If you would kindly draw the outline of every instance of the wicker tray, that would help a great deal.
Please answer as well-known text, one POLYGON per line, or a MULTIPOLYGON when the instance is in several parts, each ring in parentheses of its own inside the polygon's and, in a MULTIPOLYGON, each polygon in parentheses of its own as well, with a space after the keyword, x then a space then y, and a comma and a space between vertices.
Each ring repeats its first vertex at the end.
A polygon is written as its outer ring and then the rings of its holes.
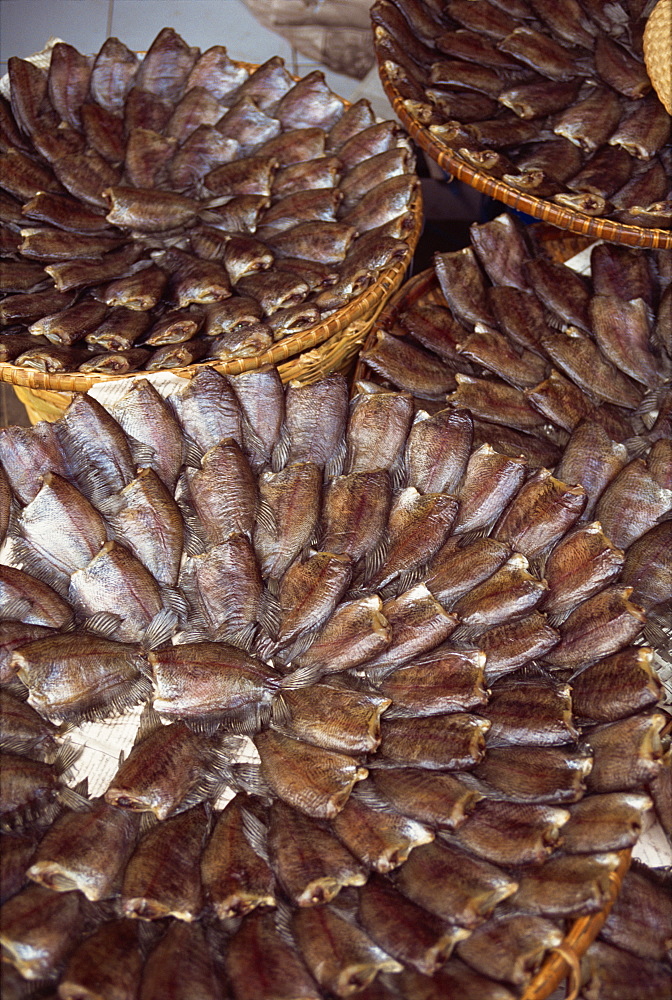
MULTIPOLYGON (((565 230, 586 236, 639 248, 664 249, 672 248, 672 232, 657 228, 647 228, 624 224, 604 218, 588 216, 560 206, 550 201, 523 193, 511 186, 475 169, 410 113, 404 101, 385 68, 385 56, 375 45, 376 34, 374 30, 374 44, 382 86, 396 114, 413 139, 443 170, 484 194, 506 205, 565 230)), ((662 39, 667 62, 660 76, 669 68, 669 39, 662 39)), ((660 43, 654 51, 660 54, 660 43)))
MULTIPOLYGON (((144 378, 167 372, 185 379, 191 378, 204 367, 213 367, 222 373, 234 375, 270 364, 277 364, 284 380, 297 379, 313 381, 334 370, 344 370, 350 365, 390 295, 401 286, 412 259, 422 230, 423 220, 422 192, 419 186, 410 208, 414 218, 413 229, 403 237, 408 246, 405 255, 385 269, 369 287, 323 321, 282 339, 261 354, 224 361, 199 362, 183 368, 167 368, 154 372, 136 371, 118 375, 79 372, 47 373, 14 365, 8 362, 0 362, 0 380, 13 385, 18 397, 26 407, 31 422, 57 419, 70 403, 72 393, 85 392, 98 384, 135 378, 144 378)), ((60 39, 52 38, 43 51, 28 59, 42 68, 48 68, 51 56, 51 49, 60 39)), ((253 72, 259 65, 241 60, 231 60, 234 64, 253 72)), ((9 86, 7 75, 0 83, 0 92, 9 86)), ((336 95, 346 109, 352 102, 336 95)), ((290 73, 297 82, 301 77, 290 73)), ((146 53, 141 51, 136 54, 141 57, 146 53)))

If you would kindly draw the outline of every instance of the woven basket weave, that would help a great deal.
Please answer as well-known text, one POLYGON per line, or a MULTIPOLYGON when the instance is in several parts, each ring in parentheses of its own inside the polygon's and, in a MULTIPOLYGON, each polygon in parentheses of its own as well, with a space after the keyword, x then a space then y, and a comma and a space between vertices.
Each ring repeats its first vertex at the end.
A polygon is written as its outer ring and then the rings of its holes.
POLYGON ((644 59, 649 77, 659 99, 671 116, 672 114, 672 0, 659 0, 647 21, 643 38, 644 59))

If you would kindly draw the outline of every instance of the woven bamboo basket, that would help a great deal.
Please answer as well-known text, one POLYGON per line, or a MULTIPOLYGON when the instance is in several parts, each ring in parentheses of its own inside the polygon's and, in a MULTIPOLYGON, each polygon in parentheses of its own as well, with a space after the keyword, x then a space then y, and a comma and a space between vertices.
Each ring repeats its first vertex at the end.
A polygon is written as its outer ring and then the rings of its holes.
MULTIPOLYGON (((212 361, 198 363, 182 368, 161 369, 181 378, 189 379, 206 367, 212 367, 223 374, 235 375, 270 364, 277 365, 284 382, 294 379, 307 382, 318 379, 330 371, 345 371, 351 366, 357 353, 388 299, 402 284, 413 257, 422 230, 423 216, 422 192, 419 186, 417 193, 410 207, 414 217, 414 227, 404 238, 407 244, 407 253, 383 271, 369 287, 322 322, 284 338, 261 354, 222 362, 212 361)), ((117 375, 78 372, 46 373, 0 361, 0 380, 13 385, 15 393, 26 409, 29 420, 34 424, 41 420, 56 421, 72 401, 73 393, 85 392, 99 384, 135 378, 151 378, 156 373, 140 371, 117 375)), ((60 39, 52 38, 42 52, 29 59, 38 66, 48 69, 52 47, 60 39)), ((252 73, 259 65, 241 60, 231 61, 252 73)), ((352 102, 339 97, 346 109, 352 102)), ((8 86, 8 77, 1 82, 8 86)), ((291 74, 297 82, 301 77, 291 74)))
MULTIPOLYGON (((672 248, 672 232, 657 228, 647 228, 621 223, 605 218, 587 216, 544 199, 526 194, 503 182, 476 170, 411 114, 385 67, 385 57, 375 44, 376 33, 374 37, 379 76, 384 90, 397 116, 418 146, 447 173, 495 200, 559 228, 595 239, 600 239, 637 248, 664 249, 672 248)), ((660 0, 647 24, 648 48, 647 70, 663 104, 672 113, 661 92, 671 100, 672 74, 670 55, 670 26, 672 18, 672 0, 660 0)))

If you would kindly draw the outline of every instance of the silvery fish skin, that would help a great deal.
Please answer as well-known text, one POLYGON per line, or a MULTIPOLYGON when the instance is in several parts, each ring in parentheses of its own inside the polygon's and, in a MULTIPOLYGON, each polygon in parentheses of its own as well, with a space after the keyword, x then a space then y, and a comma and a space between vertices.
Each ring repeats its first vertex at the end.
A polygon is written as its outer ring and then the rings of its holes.
POLYGON ((197 48, 189 48, 181 37, 171 28, 163 28, 154 39, 138 67, 136 75, 136 85, 151 93, 159 94, 167 100, 174 100, 180 93, 200 53, 197 48))
POLYGON ((277 639, 279 647, 286 647, 303 633, 313 631, 323 624, 332 613, 347 590, 352 577, 352 563, 349 556, 320 551, 308 555, 305 559, 296 561, 286 570, 279 583, 278 598, 280 617, 277 639))
POLYGON ((453 528, 454 534, 461 534, 488 527, 495 521, 511 498, 516 494, 522 483, 525 475, 526 463, 523 458, 512 458, 498 454, 490 445, 485 444, 470 455, 460 493, 460 503, 453 528))
POLYGON ((666 872, 648 869, 636 861, 623 879, 622 892, 615 902, 605 924, 603 938, 610 943, 642 957, 663 961, 669 954, 669 928, 671 911, 666 872))
POLYGON ((584 487, 588 498, 583 514, 586 519, 593 515, 598 501, 605 488, 624 467, 627 461, 627 450, 623 445, 612 440, 606 430, 593 419, 588 418, 578 423, 571 434, 560 463, 555 470, 557 478, 568 483, 578 482, 584 487))
POLYGON ((143 958, 138 939, 137 925, 126 919, 114 919, 105 923, 79 945, 71 955, 59 983, 59 990, 63 1000, 75 1000, 79 997, 94 997, 97 991, 103 991, 116 1000, 130 1000, 135 995, 142 974, 143 958))
POLYGON ((46 104, 48 83, 48 76, 45 70, 38 67, 29 61, 10 56, 11 64, 8 59, 8 70, 11 87, 11 108, 17 125, 26 133, 30 135, 46 104))
POLYGON ((66 461, 54 425, 45 421, 30 428, 11 426, 0 429, 0 460, 11 487, 14 492, 23 505, 30 503, 41 489, 43 476, 48 470, 64 478, 68 476, 66 461))
POLYGON ((624 555, 603 532, 600 522, 596 521, 579 527, 565 535, 553 548, 544 564, 544 576, 548 583, 549 591, 543 598, 542 607, 544 613, 556 616, 566 615, 582 601, 592 596, 615 579, 623 567, 624 555))
POLYGON ((126 811, 115 809, 102 799, 92 803, 88 811, 68 810, 59 817, 41 841, 27 874, 32 881, 59 892, 80 890, 91 902, 110 898, 118 892, 121 875, 136 843, 139 824, 138 817, 126 811))
POLYGON ((493 537, 507 544, 531 560, 537 558, 564 535, 578 520, 586 504, 586 493, 582 486, 569 486, 557 479, 545 468, 532 474, 521 487, 516 495, 500 516, 493 530, 493 537))
POLYGON ((321 71, 315 70, 302 78, 289 89, 281 98, 274 111, 284 131, 291 128, 320 127, 328 131, 342 116, 344 108, 343 102, 334 94, 326 83, 324 75, 321 71))
POLYGON ((54 172, 62 185, 69 193, 93 206, 105 207, 107 203, 103 193, 106 188, 119 183, 121 172, 121 165, 110 165, 105 159, 93 150, 89 150, 85 153, 75 152, 65 154, 54 161, 53 166, 54 172))
POLYGON ((288 197, 307 190, 312 191, 324 189, 332 189, 337 186, 341 177, 342 167, 340 159, 335 156, 321 156, 314 159, 293 163, 279 169, 272 182, 271 194, 274 199, 288 197))
POLYGON ((323 222, 300 223, 269 238, 267 242, 273 252, 279 257, 297 257, 329 264, 336 264, 344 259, 359 231, 347 221, 323 222))
POLYGON ((180 587, 189 597, 189 602, 200 610, 208 634, 211 638, 233 642, 245 649, 249 648, 263 618, 263 585, 259 566, 252 546, 247 536, 239 533, 232 533, 222 543, 213 545, 204 553, 193 557, 190 564, 183 567, 180 579, 180 587), (189 577, 193 571, 193 582, 189 577))
POLYGON ((206 175, 214 169, 217 164, 224 164, 235 159, 240 147, 235 139, 226 138, 212 125, 199 125, 179 149, 174 149, 174 145, 165 140, 166 149, 169 145, 175 150, 168 164, 169 179, 178 191, 189 191, 200 183, 206 175))
POLYGON ((247 918, 228 941, 225 957, 225 966, 228 978, 233 985, 239 1000, 256 1000, 261 996, 295 997, 304 1000, 320 1000, 321 991, 309 973, 294 944, 290 944, 287 935, 279 930, 273 913, 261 911, 247 918), (264 955, 264 961, 257 960, 259 955, 264 955))
POLYGON ((382 740, 379 757, 394 766, 424 767, 432 769, 468 769, 479 763, 485 755, 485 736, 491 725, 489 720, 466 713, 457 713, 413 719, 409 718, 391 719, 382 723, 382 740))
MULTIPOLYGON (((273 452, 273 470, 277 471, 286 465, 299 462, 312 462, 324 468, 342 450, 348 406, 347 384, 341 374, 331 375, 317 383, 306 385, 290 383, 285 395, 285 418, 280 441, 273 452)), ((337 470, 328 467, 328 471, 337 474, 337 470)))
POLYGON ((318 465, 312 462, 289 463, 279 472, 263 472, 258 479, 260 501, 273 513, 270 523, 256 521, 254 529, 254 543, 263 576, 278 581, 294 560, 311 542, 317 530, 321 496, 322 472, 318 465))
POLYGON ((324 550, 350 556, 354 564, 375 550, 381 541, 386 527, 392 499, 392 491, 388 473, 384 469, 370 472, 360 472, 332 478, 327 485, 323 497, 320 546, 324 550))
POLYGON ((672 585, 669 549, 672 539, 672 522, 665 520, 650 529, 629 546, 625 559, 621 579, 624 584, 633 588, 632 598, 647 611, 661 604, 664 609, 669 602, 669 596, 672 585))
POLYGON ((22 509, 19 521, 21 533, 34 549, 54 567, 57 572, 68 575, 88 564, 107 539, 106 525, 102 517, 89 501, 67 480, 50 471, 43 476, 43 484, 34 499, 22 509))
POLYGON ((237 441, 232 438, 226 438, 204 454, 199 470, 188 468, 185 473, 189 501, 198 519, 199 527, 209 545, 223 542, 231 532, 240 532, 251 536, 254 528, 257 505, 257 489, 256 480, 245 455, 237 441))
POLYGON ((473 424, 469 412, 457 409, 444 409, 430 416, 421 411, 417 414, 407 438, 405 460, 408 476, 408 483, 422 493, 455 493, 463 476, 471 449, 473 434, 473 424))
POLYGON ((12 617, 28 624, 46 626, 53 628, 61 628, 70 624, 72 620, 72 609, 53 588, 28 573, 9 566, 0 564, 0 605, 4 617, 12 617))
POLYGON ((6 902, 2 908, 3 929, 0 933, 0 941, 10 961, 19 971, 24 980, 52 981, 55 972, 74 949, 82 932, 83 909, 82 896, 77 892, 55 893, 41 886, 30 885, 6 902))
POLYGON ((641 834, 645 821, 645 815, 653 806, 653 801, 648 795, 634 792, 616 792, 603 795, 591 795, 569 808, 570 817, 562 831, 562 848, 568 853, 623 850, 633 846, 641 834))
POLYGON ((451 609, 454 603, 477 585, 486 580, 505 563, 511 555, 511 549, 505 544, 490 538, 477 539, 467 544, 457 536, 452 536, 435 554, 429 562, 425 576, 425 582, 430 591, 444 607, 451 609))
POLYGON ((633 716, 590 729, 587 742, 593 753, 593 767, 587 782, 589 791, 600 793, 618 791, 636 790, 649 782, 658 775, 661 769, 662 747, 660 736, 667 721, 662 713, 656 711, 633 716))
POLYGON ((413 201, 417 198, 420 187, 418 178, 412 174, 401 174, 381 181, 364 194, 354 207, 341 214, 342 220, 355 228, 359 234, 380 226, 410 210, 413 201))
POLYGON ((236 97, 248 95, 253 98, 263 110, 270 110, 292 87, 294 82, 285 66, 284 61, 280 56, 274 56, 269 59, 252 71, 236 92, 236 97))
POLYGON ((274 177, 280 164, 276 157, 260 156, 249 156, 240 158, 216 167, 205 175, 203 181, 209 191, 216 195, 255 195, 270 196, 274 177))
POLYGON ((183 457, 183 446, 182 437, 173 410, 147 379, 135 379, 127 393, 120 400, 108 406, 108 410, 130 439, 132 448, 143 447, 142 454, 136 453, 139 465, 153 469, 170 492, 174 491, 183 457), (151 450, 150 456, 146 451, 151 450))
POLYGON ((240 444, 242 440, 241 412, 237 399, 224 377, 209 366, 199 371, 181 391, 169 397, 169 402, 175 412, 188 443, 193 443, 203 454, 226 438, 233 438, 240 444))
POLYGON ((523 909, 532 914, 559 915, 586 915, 602 909, 611 892, 611 880, 608 876, 618 867, 619 857, 615 852, 602 854, 557 856, 548 859, 541 864, 527 866, 519 872, 519 887, 511 900, 511 905, 523 909))
POLYGON ((213 1000, 218 1000, 222 995, 216 953, 204 924, 199 922, 185 923, 178 920, 170 923, 168 930, 147 958, 142 975, 141 994, 146 1000, 185 1000, 196 995, 213 1000))
POLYGON ((609 945, 599 938, 588 949, 581 963, 582 987, 585 996, 595 1000, 607 997, 624 1000, 632 982, 642 983, 642 1000, 664 1000, 669 993, 669 968, 667 964, 636 956, 631 951, 609 945))
POLYGON ((209 818, 203 806, 198 805, 153 826, 140 840, 125 870, 121 892, 120 908, 123 915, 134 919, 155 920, 169 916, 188 922, 198 919, 203 909, 203 896, 200 878, 200 856, 208 832, 209 818))
POLYGON ((548 623, 546 616, 534 610, 531 615, 496 626, 481 633, 478 638, 478 645, 486 654, 486 679, 489 683, 532 660, 545 656, 560 641, 560 633, 548 623))
POLYGON ((592 768, 593 761, 589 749, 536 746, 490 747, 483 761, 473 771, 474 775, 487 785, 512 799, 523 802, 564 804, 578 801, 584 794, 587 778, 592 768))
POLYGON ((287 130, 263 143, 256 152, 262 154, 277 157, 282 167, 322 157, 325 155, 326 134, 322 128, 316 126, 287 130))
POLYGON ((548 949, 560 946, 562 941, 562 929, 549 920, 525 914, 514 914, 495 918, 482 927, 475 929, 468 939, 458 945, 458 954, 481 973, 522 987, 532 979, 548 949))
POLYGON ((335 221, 337 210, 344 200, 340 188, 320 187, 313 189, 304 189, 281 197, 262 213, 259 220, 259 235, 263 239, 286 230, 295 225, 314 219, 320 219, 326 221, 335 221))
POLYGON ((80 394, 73 401, 64 415, 55 425, 57 436, 68 465, 69 478, 73 479, 81 492, 95 503, 95 498, 119 491, 134 478, 134 467, 129 445, 120 427, 97 400, 87 394, 80 394))
POLYGON ((233 236, 225 243, 222 258, 233 284, 248 273, 259 271, 265 271, 273 265, 273 256, 262 243, 255 239, 238 236, 233 236))
POLYGON ((415 569, 427 561, 435 550, 443 544, 449 535, 457 514, 458 502, 453 495, 441 493, 420 494, 414 487, 408 487, 396 496, 391 507, 388 522, 389 543, 381 567, 369 580, 369 586, 382 587, 400 575, 415 569))
MULTIPOLYGON (((179 153, 175 139, 165 137, 152 128, 138 125, 130 129, 127 141, 124 161, 125 177, 134 187, 142 189, 146 192, 164 183, 179 153)), ((106 209, 110 207, 106 201, 106 209)))
POLYGON ((410 767, 387 767, 372 769, 372 779, 376 790, 392 803, 395 809, 404 815, 413 817, 427 825, 441 829, 455 830, 464 822, 482 796, 479 792, 467 786, 450 773, 410 767))
POLYGON ((359 764, 356 759, 344 754, 308 745, 277 732, 268 730, 255 736, 254 741, 261 759, 261 774, 276 795, 289 805, 317 819, 332 819, 342 809, 350 794, 355 783, 364 779, 368 773, 367 769, 359 764))
POLYGON ((225 99, 248 79, 250 72, 247 67, 234 63, 229 56, 225 47, 221 45, 214 45, 201 54, 197 59, 187 79, 187 89, 196 86, 203 86, 219 100, 225 99))
POLYGON ((346 434, 347 450, 346 470, 350 473, 368 471, 375 468, 386 468, 391 472, 400 460, 400 454, 408 435, 413 413, 412 397, 405 393, 359 391, 351 400, 346 434))
POLYGON ((149 690, 148 680, 140 673, 145 664, 144 659, 136 646, 113 641, 92 635, 67 633, 39 639, 19 647, 12 655, 9 666, 17 672, 29 691, 28 702, 46 718, 56 722, 93 718, 111 711, 124 709, 145 698, 149 690))
POLYGON ((357 788, 333 821, 333 828, 339 838, 366 867, 380 873, 386 873, 404 864, 411 852, 419 846, 429 843, 434 839, 434 832, 422 823, 389 809, 381 810, 381 803, 375 791, 367 782, 357 788))
POLYGON ((322 906, 298 909, 292 916, 292 931, 306 964, 320 986, 334 993, 339 997, 351 996, 371 983, 379 972, 399 972, 404 967, 370 939, 361 929, 338 913, 330 904, 322 906))
POLYGON ((285 734, 324 748, 345 753, 374 753, 380 744, 380 718, 391 703, 391 699, 383 694, 353 691, 347 688, 320 682, 308 688, 291 689, 292 678, 291 674, 287 677, 286 688, 281 695, 284 703, 281 721, 273 723, 274 727, 285 734))
POLYGON ((300 907, 309 907, 329 902, 346 886, 362 886, 368 877, 365 868, 336 838, 313 819, 291 808, 281 801, 275 800, 269 810, 268 847, 274 859, 274 866, 278 879, 291 900, 300 907))
POLYGON ((12 681, 16 675, 11 663, 12 653, 22 645, 37 639, 54 634, 55 630, 47 626, 24 623, 18 620, 4 617, 0 623, 0 685, 4 685, 12 681))
POLYGON ((381 693, 391 699, 394 715, 411 715, 418 716, 440 714, 455 711, 475 709, 487 702, 488 694, 484 681, 485 655, 478 650, 459 650, 443 644, 425 654, 415 658, 408 664, 400 667, 385 678, 380 686, 381 693))
POLYGON ((320 675, 336 673, 359 666, 376 657, 390 645, 392 633, 389 623, 384 615, 382 599, 377 595, 370 595, 363 598, 341 603, 315 636, 310 646, 293 661, 302 672, 319 671, 320 675))
POLYGON ((111 37, 106 40, 96 56, 91 73, 90 84, 91 94, 95 101, 107 110, 117 112, 123 109, 126 95, 133 83, 138 63, 138 57, 116 38, 111 37))
POLYGON ((544 861, 559 846, 563 844, 565 824, 570 820, 570 811, 553 806, 538 804, 525 804, 485 799, 478 803, 453 836, 452 841, 467 850, 494 863, 510 866, 544 861))
POLYGON ((518 887, 518 882, 497 867, 437 840, 433 843, 416 849, 399 871, 397 885, 404 895, 441 918, 469 929, 474 929, 488 917, 499 903, 513 895, 518 887), (437 894, 437 886, 441 886, 441 892, 437 894))
POLYGON ((643 299, 639 298, 624 301, 621 296, 595 294, 591 300, 590 313, 594 336, 603 353, 620 369, 639 382, 650 388, 660 384, 663 376, 660 370, 660 361, 650 350, 651 319, 649 307, 643 299))
POLYGON ((634 459, 624 467, 605 489, 598 502, 595 512, 605 531, 615 544, 625 549, 652 527, 669 512, 672 505, 672 491, 660 486, 649 473, 643 459, 634 459))
POLYGON ((235 139, 239 144, 242 155, 250 154, 261 144, 278 135, 281 130, 281 125, 277 118, 265 114, 251 97, 242 95, 216 122, 216 127, 225 137, 235 139))
POLYGON ((590 294, 588 283, 585 278, 568 268, 563 264, 557 264, 543 257, 537 257, 524 262, 522 266, 530 286, 547 308, 558 316, 563 323, 576 326, 585 331, 590 331, 590 319, 588 313, 590 294))
POLYGON ((201 875, 206 899, 220 919, 225 919, 247 915, 258 907, 276 906, 275 877, 267 863, 252 847, 246 834, 245 821, 246 796, 238 793, 218 816, 201 858, 201 875))
POLYGON ((545 746, 559 745, 578 738, 579 734, 572 717, 571 687, 549 676, 520 679, 506 677, 498 680, 493 684, 489 701, 482 714, 490 721, 488 739, 489 745, 496 746, 514 744, 519 742, 545 746))
POLYGON ((358 918, 367 934, 388 953, 405 965, 409 965, 428 976, 433 975, 451 954, 456 944, 469 934, 465 929, 455 927, 430 914, 397 891, 391 883, 373 874, 358 894, 358 918))
POLYGON ((221 117, 221 106, 218 101, 206 88, 199 86, 193 86, 186 91, 177 104, 166 126, 166 135, 177 140, 180 145, 201 125, 214 125, 221 117))
POLYGON ((194 642, 180 644, 148 654, 154 689, 153 707, 161 716, 170 720, 218 720, 234 712, 253 706, 268 704, 280 685, 278 676, 262 662, 239 649, 226 643, 194 642))
POLYGON ((528 560, 517 550, 505 563, 488 578, 459 599, 453 606, 453 613, 458 616, 462 624, 468 626, 469 634, 473 631, 477 634, 484 629, 524 615, 538 605, 545 595, 547 588, 546 581, 537 579, 534 575, 528 572, 528 560))

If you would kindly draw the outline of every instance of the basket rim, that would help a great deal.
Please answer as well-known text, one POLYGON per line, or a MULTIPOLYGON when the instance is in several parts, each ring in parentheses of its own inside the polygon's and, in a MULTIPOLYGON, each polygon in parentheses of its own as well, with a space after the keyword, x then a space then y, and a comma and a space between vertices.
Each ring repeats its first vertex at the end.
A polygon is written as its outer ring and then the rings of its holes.
POLYGON ((396 113, 413 140, 443 169, 461 181, 510 207, 569 231, 592 237, 637 248, 660 249, 672 249, 672 232, 657 228, 648 229, 616 222, 605 218, 588 216, 554 204, 548 201, 522 192, 473 168, 410 114, 401 96, 395 87, 385 67, 386 60, 376 44, 374 31, 374 44, 381 84, 396 113))

